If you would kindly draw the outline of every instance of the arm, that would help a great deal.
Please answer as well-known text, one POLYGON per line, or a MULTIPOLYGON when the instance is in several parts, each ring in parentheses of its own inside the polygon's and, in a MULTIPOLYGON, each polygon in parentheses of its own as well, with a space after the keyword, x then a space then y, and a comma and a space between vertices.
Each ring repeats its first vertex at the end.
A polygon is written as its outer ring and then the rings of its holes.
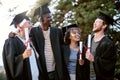
POLYGON ((21 53, 26 53, 24 51, 24 47, 19 45, 15 39, 14 38, 10 38, 6 40, 3 48, 3 61, 6 73, 7 77, 8 78, 12 80, 15 79, 21 79, 23 72, 23 62, 24 62, 23 58, 23 54, 21 53), (23 49, 19 50, 18 46, 21 48, 23 49))
POLYGON ((106 70, 113 68, 116 62, 116 51, 115 47, 113 43, 109 43, 105 42, 107 43, 103 45, 100 45, 102 46, 98 48, 100 49, 97 49, 98 54, 101 54, 100 56, 98 55, 96 55, 94 59, 95 59, 95 62, 96 64, 99 63, 99 65, 102 65, 100 66, 106 70), (101 53, 99 53, 99 52, 100 52, 101 53))
POLYGON ((94 63, 96 71, 96 74, 103 77, 101 78, 103 79, 110 79, 108 80, 113 79, 115 68, 116 58, 116 54, 115 47, 113 43, 106 40, 107 41, 105 41, 102 43, 101 44, 97 49, 96 52, 97 52, 94 58, 94 63))
POLYGON ((14 43, 13 39, 8 39, 7 41, 6 39, 3 49, 3 61, 6 73, 8 78, 10 79, 14 79, 20 76, 22 72, 23 68, 22 70, 23 64, 23 60, 22 55, 14 56, 18 53, 16 53, 16 47, 12 44, 14 43))

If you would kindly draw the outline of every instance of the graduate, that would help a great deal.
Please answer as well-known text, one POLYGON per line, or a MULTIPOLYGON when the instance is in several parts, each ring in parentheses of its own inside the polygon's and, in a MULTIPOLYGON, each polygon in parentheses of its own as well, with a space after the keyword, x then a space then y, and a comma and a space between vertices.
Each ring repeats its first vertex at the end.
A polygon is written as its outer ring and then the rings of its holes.
POLYGON ((46 5, 42 5, 39 9, 40 9, 39 15, 38 13, 40 20, 40 26, 32 28, 30 34, 30 35, 32 39, 32 41, 36 49, 36 50, 40 56, 40 61, 42 68, 42 70, 44 73, 45 80, 67 80, 65 79, 64 78, 64 69, 63 67, 64 65, 62 51, 62 47, 61 49, 63 42, 62 32, 59 28, 51 26, 52 19, 50 9, 49 11, 48 4, 44 4, 46 5))
POLYGON ((105 34, 105 33, 109 27, 110 25, 114 25, 114 19, 111 17, 102 12, 100 12, 100 14, 95 20, 93 26, 93 30, 94 34, 93 37, 90 38, 92 39, 88 39, 88 43, 90 40, 91 45, 87 48, 91 50, 87 50, 86 53, 86 59, 87 59, 93 64, 93 68, 95 72, 96 77, 91 80, 114 80, 114 75, 116 60, 116 50, 115 45, 112 39, 105 34))
POLYGON ((73 24, 69 25, 65 27, 62 28, 62 29, 64 36, 64 42, 65 46, 64 44, 63 49, 64 55, 65 69, 67 66, 66 73, 68 76, 68 80, 87 80, 91 79, 89 77, 89 67, 88 60, 86 60, 85 55, 84 53, 83 55, 83 49, 84 49, 83 45, 81 45, 82 42, 80 41, 81 35, 81 31, 76 24, 73 24))
POLYGON ((39 75, 41 71, 40 69, 39 56, 36 52, 34 48, 34 46, 32 46, 32 41, 31 43, 30 40, 26 40, 25 31, 26 27, 28 29, 27 34, 28 34, 27 36, 29 37, 29 33, 32 27, 31 23, 29 19, 26 15, 26 12, 22 12, 24 13, 17 14, 13 19, 13 20, 10 25, 14 25, 17 30, 16 35, 14 37, 10 37, 7 39, 5 41, 3 49, 3 54, 2 52, 3 58, 3 62, 7 78, 7 80, 40 80, 40 76, 39 75), (28 47, 28 43, 31 44, 31 46, 29 45, 28 47))

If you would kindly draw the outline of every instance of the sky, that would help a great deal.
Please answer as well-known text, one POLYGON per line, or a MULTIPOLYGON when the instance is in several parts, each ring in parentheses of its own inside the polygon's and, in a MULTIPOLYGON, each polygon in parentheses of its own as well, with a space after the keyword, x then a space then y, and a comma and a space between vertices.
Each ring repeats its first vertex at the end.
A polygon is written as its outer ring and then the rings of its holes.
MULTIPOLYGON (((10 26, 11 21, 12 23, 13 16, 9 16, 12 15, 18 14, 27 10, 29 10, 34 7, 35 4, 37 0, 0 0, 1 3, 2 1, 2 5, 0 5, 0 66, 3 66, 2 55, 3 46, 5 41, 6 38, 7 40, 9 32, 17 30, 13 27, 15 26, 10 26), (11 8, 12 10, 13 7, 17 7, 15 11, 11 12, 11 13, 7 11, 11 8)), ((52 13, 53 11, 54 13, 54 5, 53 5, 49 7, 52 13)), ((53 2, 56 1, 60 1, 58 0, 52 0, 53 2)))
POLYGON ((14 26, 9 26, 13 18, 14 17, 9 16, 11 15, 20 13, 30 9, 31 8, 32 8, 36 1, 37 0, 0 0, 2 3, 2 5, 0 5, 0 66, 3 66, 2 57, 2 52, 5 39, 7 38, 10 31, 14 31, 15 30, 14 26), (9 8, 13 8, 14 7, 19 7, 13 12, 15 13, 10 13, 8 12, 9 8))

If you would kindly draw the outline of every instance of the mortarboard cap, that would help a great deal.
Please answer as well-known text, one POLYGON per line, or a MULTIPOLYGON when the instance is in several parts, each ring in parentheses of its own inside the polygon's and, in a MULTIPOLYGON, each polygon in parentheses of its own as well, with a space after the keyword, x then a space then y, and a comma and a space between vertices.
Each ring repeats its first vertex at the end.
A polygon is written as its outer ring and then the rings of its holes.
POLYGON ((99 16, 98 18, 103 20, 107 25, 111 25, 109 24, 113 25, 114 19, 111 17, 101 12, 100 11, 99 16))
POLYGON ((76 24, 73 24, 66 26, 62 28, 62 31, 64 37, 66 31, 71 28, 78 27, 76 24))
POLYGON ((34 16, 40 15, 40 7, 39 7, 35 9, 33 17, 34 16))
POLYGON ((42 16, 47 13, 51 13, 48 7, 48 3, 46 4, 45 4, 41 6, 36 9, 35 8, 34 16, 38 15, 41 16, 42 16))
POLYGON ((48 7, 48 4, 49 3, 45 4, 35 9, 33 16, 33 17, 37 16, 41 17, 41 21, 43 22, 44 20, 43 19, 43 15, 48 14, 46 13, 51 13, 48 7))
POLYGON ((25 11, 25 12, 17 14, 13 19, 13 20, 10 25, 10 26, 14 24, 16 29, 18 27, 16 25, 20 23, 21 22, 23 22, 21 21, 25 19, 28 20, 30 19, 26 16, 27 11, 25 11))
POLYGON ((43 16, 44 14, 51 13, 48 7, 48 4, 44 4, 46 5, 41 6, 40 11, 40 16, 43 16))

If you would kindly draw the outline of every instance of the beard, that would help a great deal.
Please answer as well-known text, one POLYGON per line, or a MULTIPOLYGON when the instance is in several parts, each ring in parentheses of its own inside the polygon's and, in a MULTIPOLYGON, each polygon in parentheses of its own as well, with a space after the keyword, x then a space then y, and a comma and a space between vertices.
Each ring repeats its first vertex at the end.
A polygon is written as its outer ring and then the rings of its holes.
POLYGON ((99 28, 93 28, 93 32, 98 32, 102 30, 102 27, 97 27, 99 28))

